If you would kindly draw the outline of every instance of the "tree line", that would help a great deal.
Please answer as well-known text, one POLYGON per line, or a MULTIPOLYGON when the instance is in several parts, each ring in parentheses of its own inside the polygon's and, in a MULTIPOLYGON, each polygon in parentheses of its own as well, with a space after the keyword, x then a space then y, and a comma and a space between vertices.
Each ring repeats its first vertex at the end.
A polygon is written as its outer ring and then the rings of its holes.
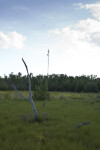
MULTIPOLYGON (((41 75, 33 76, 32 72, 31 74, 30 72, 31 82, 31 88, 33 91, 37 89, 37 87, 40 88, 48 87, 48 91, 53 91, 70 92, 100 92, 100 78, 99 78, 95 75, 91 75, 85 76, 87 75, 78 76, 72 77, 74 76, 68 76, 65 74, 54 74, 46 76, 47 75, 41 75)), ((9 74, 9 76, 5 75, 3 76, 5 77, 0 77, 0 90, 13 90, 12 83, 14 83, 15 84, 17 89, 20 90, 29 90, 28 79, 26 75, 22 76, 22 73, 19 72, 18 74, 13 74, 13 72, 9 74)))

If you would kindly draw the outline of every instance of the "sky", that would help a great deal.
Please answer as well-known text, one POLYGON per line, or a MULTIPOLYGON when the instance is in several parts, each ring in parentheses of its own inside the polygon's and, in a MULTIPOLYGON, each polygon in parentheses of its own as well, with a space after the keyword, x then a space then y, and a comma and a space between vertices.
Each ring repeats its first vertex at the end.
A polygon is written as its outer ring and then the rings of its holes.
POLYGON ((22 57, 24 59, 28 67, 30 73, 33 73, 33 77, 40 74, 47 75, 48 61, 47 51, 50 50, 49 61, 49 74, 65 74, 69 76, 94 75, 100 76, 100 15, 100 0, 0 0, 0 76, 9 75, 12 71, 15 75, 19 72, 21 72, 23 76, 27 74, 25 67, 22 61, 22 57))

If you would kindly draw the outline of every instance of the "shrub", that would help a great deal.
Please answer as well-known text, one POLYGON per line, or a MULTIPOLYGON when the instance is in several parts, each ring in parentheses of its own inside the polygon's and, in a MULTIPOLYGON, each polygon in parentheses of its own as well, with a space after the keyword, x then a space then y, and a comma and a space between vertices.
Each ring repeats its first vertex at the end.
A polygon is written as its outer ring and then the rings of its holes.
POLYGON ((45 100, 49 99, 48 85, 49 84, 45 81, 43 85, 41 82, 41 84, 35 87, 34 95, 34 99, 39 100, 45 100))

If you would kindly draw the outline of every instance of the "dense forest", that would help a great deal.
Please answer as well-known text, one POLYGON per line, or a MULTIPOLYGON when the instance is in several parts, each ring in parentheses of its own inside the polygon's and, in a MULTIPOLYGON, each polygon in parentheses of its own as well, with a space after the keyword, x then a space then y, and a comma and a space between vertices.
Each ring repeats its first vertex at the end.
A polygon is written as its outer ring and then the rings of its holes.
MULTIPOLYGON (((96 75, 84 76, 86 75, 78 76, 74 76, 76 77, 70 76, 68 76, 64 74, 54 74, 47 76, 41 75, 35 76, 34 77, 32 73, 30 73, 31 79, 31 84, 32 90, 35 90, 37 86, 38 87, 44 87, 46 83, 48 86, 48 90, 51 91, 57 91, 80 92, 100 92, 100 77, 99 79, 96 75)), ((29 85, 28 83, 28 79, 26 75, 24 77, 20 72, 16 75, 12 73, 8 76, 4 75, 4 77, 0 77, 0 90, 13 90, 12 84, 13 82, 16 86, 18 90, 28 90, 29 85)))

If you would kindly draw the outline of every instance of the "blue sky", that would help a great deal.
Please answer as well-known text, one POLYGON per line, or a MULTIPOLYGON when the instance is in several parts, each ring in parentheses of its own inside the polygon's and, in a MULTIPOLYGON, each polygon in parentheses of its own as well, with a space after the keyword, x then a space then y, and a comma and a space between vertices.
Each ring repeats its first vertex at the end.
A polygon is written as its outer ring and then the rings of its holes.
POLYGON ((85 74, 86 76, 91 74, 100 76, 99 66, 100 62, 99 55, 100 57, 100 43, 99 45, 100 37, 100 0, 90 0, 0 0, 0 69, 0 76, 4 76, 4 74, 8 75, 12 72, 16 74, 21 71, 24 76, 26 74, 26 70, 21 60, 23 57, 28 66, 30 72, 32 72, 34 76, 40 74, 47 75, 47 50, 50 49, 50 66, 49 73, 73 75, 73 76, 85 74))

